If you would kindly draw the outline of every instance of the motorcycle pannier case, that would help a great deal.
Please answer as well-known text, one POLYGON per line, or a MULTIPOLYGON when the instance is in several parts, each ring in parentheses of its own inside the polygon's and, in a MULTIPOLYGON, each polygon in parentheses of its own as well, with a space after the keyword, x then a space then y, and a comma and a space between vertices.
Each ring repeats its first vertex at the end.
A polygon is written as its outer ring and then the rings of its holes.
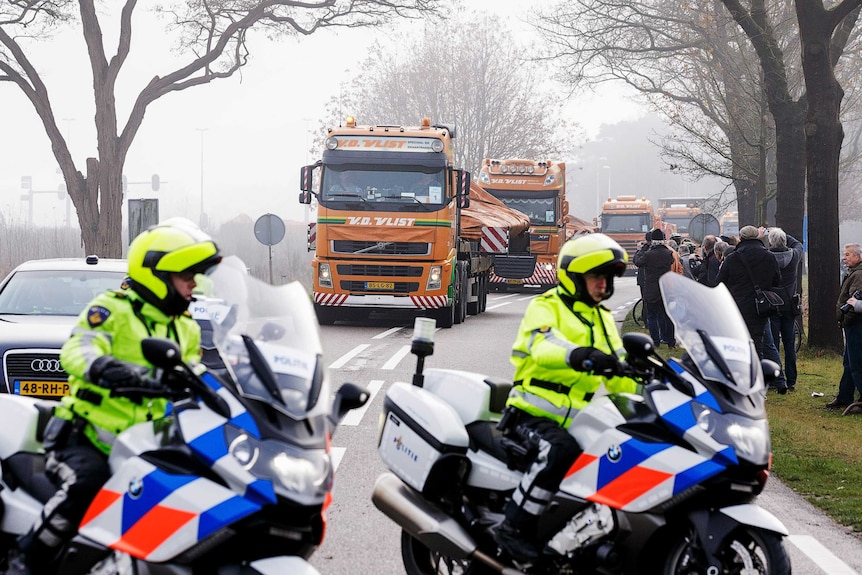
POLYGON ((404 383, 395 383, 388 390, 384 404, 380 441, 378 449, 382 460, 400 479, 416 490, 422 492, 436 463, 447 455, 465 455, 469 444, 468 435, 459 415, 452 407, 425 389, 404 383))

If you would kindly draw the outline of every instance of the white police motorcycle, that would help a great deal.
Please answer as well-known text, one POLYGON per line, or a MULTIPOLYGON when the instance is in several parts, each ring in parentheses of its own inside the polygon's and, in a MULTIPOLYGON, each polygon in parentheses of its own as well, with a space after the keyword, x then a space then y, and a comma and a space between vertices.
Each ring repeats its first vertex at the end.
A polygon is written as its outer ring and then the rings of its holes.
MULTIPOLYGON (((249 276, 237 258, 227 258, 207 274, 213 290, 205 300, 221 365, 201 375, 181 362, 179 349, 171 340, 147 339, 141 345, 148 360, 171 376, 161 378, 174 398, 172 416, 164 420, 136 425, 118 436, 109 460, 113 475, 93 500, 76 536, 61 552, 58 574, 128 574, 313 575, 318 572, 306 561, 322 540, 333 477, 329 445, 333 430, 347 411, 365 404, 369 394, 354 384, 343 384, 333 399, 324 367, 316 320, 307 292, 297 283, 274 287, 249 276)), ((17 537, 31 527, 54 490, 44 475, 43 431, 53 409, 52 403, 4 393, 0 398, 2 476, 0 480, 0 556, 5 557, 17 537)))
POLYGON ((442 573, 631 574, 787 575, 792 571, 782 539, 789 533, 779 520, 754 502, 767 480, 771 456, 763 368, 774 377, 776 364, 758 361, 747 329, 726 287, 708 288, 677 274, 666 274, 659 280, 666 309, 687 352, 682 360, 661 358, 654 350, 653 342, 644 334, 627 334, 622 338, 628 355, 624 371, 644 384, 642 395, 622 394, 597 397, 576 415, 569 429, 583 450, 568 472, 538 525, 538 539, 548 542, 541 557, 532 564, 518 564, 498 550, 491 532, 503 520, 505 506, 531 460, 534 446, 514 429, 498 430, 511 383, 464 371, 421 368, 434 343, 418 323, 412 351, 420 357, 413 382, 390 385, 385 400, 378 453, 391 471, 379 476, 371 498, 376 506, 402 528, 402 559, 408 575, 426 575, 442 573))

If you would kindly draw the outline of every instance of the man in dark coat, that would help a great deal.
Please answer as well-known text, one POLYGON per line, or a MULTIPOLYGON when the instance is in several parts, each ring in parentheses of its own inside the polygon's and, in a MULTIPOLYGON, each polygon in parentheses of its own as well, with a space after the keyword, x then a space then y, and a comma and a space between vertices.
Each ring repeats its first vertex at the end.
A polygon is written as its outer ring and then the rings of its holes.
POLYGON ((795 303, 797 292, 797 279, 799 264, 803 254, 803 244, 793 237, 787 234, 780 228, 771 228, 766 231, 769 249, 778 263, 781 276, 781 287, 775 290, 785 300, 777 316, 770 318, 769 323, 774 343, 777 348, 783 340, 784 354, 784 369, 788 390, 794 391, 797 378, 795 342, 795 320, 798 310, 795 303))
POLYGON ((708 235, 704 237, 701 248, 702 248, 703 261, 699 268, 696 278, 698 282, 714 288, 717 284, 717 278, 719 271, 720 263, 714 252, 714 247, 718 240, 714 235, 708 235))
POLYGON ((760 359, 764 358, 764 332, 768 318, 757 315, 755 303, 755 283, 762 289, 772 289, 780 284, 781 277, 776 259, 766 248, 760 238, 760 230, 752 226, 744 226, 740 231, 740 240, 734 251, 727 256, 719 271, 717 281, 725 284, 733 297, 747 326, 760 359))
POLYGON ((674 349, 676 345, 674 326, 667 314, 661 299, 661 294, 659 286, 659 277, 670 271, 674 263, 674 256, 664 241, 665 237, 663 232, 659 229, 654 229, 651 234, 651 247, 647 250, 641 250, 636 253, 632 261, 640 269, 644 269, 643 299, 647 307, 647 324, 651 336, 657 348, 662 342, 674 349))

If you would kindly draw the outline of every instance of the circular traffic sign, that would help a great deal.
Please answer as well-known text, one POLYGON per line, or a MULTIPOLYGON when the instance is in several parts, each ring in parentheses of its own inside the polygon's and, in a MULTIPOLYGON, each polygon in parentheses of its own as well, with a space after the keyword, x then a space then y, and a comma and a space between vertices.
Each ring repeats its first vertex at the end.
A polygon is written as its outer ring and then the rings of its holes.
POLYGON ((285 226, 283 220, 279 217, 271 213, 267 213, 258 218, 254 226, 254 231, 256 239, 262 244, 270 246, 277 244, 282 241, 285 235, 285 226))
POLYGON ((707 235, 713 235, 717 237, 720 233, 720 225, 718 220, 712 214, 702 213, 692 217, 688 227, 690 238, 700 244, 707 235))

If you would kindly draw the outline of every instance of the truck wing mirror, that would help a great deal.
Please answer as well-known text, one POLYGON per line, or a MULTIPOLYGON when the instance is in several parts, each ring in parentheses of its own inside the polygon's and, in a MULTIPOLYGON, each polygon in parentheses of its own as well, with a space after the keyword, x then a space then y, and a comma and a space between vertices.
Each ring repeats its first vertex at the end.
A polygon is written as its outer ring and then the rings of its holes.
POLYGON ((457 192, 456 196, 459 198, 459 206, 462 208, 468 208, 470 204, 470 198, 469 198, 471 179, 471 174, 467 170, 455 170, 457 177, 457 192))
MULTIPOLYGON (((317 168, 319 164, 313 164, 305 166, 301 167, 300 182, 300 191, 311 193, 313 189, 314 170, 317 168)), ((300 199, 300 203, 310 203, 310 196, 308 202, 304 202, 301 195, 300 199)))
POLYGON ((301 192, 300 191, 298 200, 300 204, 311 204, 312 196, 311 192, 301 192))

